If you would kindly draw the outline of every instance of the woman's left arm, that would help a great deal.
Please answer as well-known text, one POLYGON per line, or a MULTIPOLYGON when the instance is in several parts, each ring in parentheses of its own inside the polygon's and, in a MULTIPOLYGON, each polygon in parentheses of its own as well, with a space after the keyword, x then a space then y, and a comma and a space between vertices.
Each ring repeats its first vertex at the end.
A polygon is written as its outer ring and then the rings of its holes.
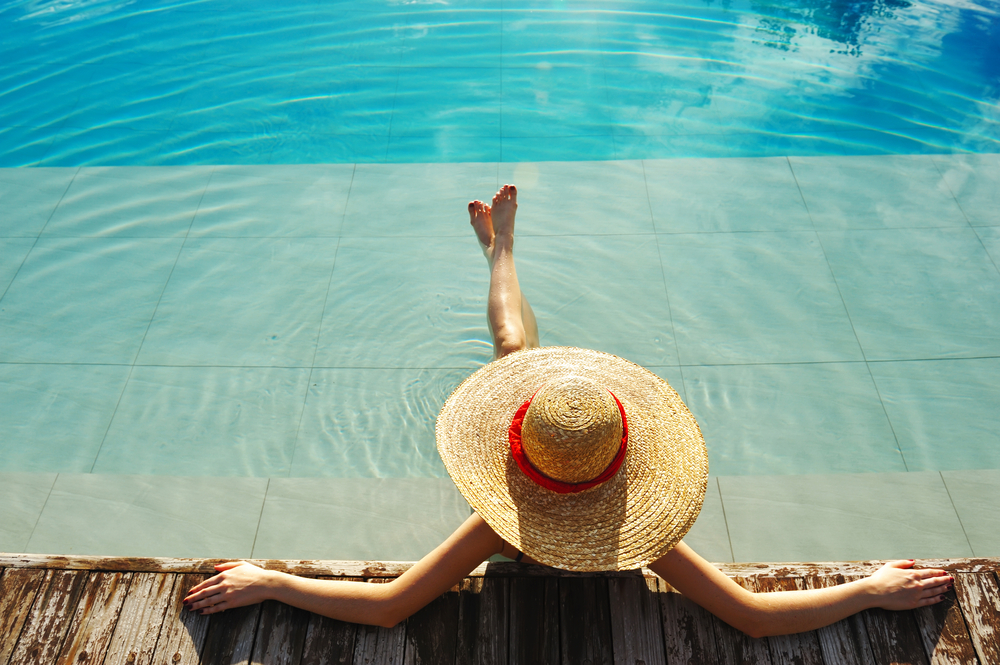
POLYGON ((674 588, 724 621, 754 637, 795 633, 817 629, 869 608, 878 607, 895 610, 909 609, 940 602, 954 580, 946 571, 933 569, 912 569, 913 561, 895 561, 886 564, 872 575, 862 580, 823 589, 766 593, 753 593, 740 586, 681 542, 666 555, 648 566, 651 570, 665 579, 674 588))

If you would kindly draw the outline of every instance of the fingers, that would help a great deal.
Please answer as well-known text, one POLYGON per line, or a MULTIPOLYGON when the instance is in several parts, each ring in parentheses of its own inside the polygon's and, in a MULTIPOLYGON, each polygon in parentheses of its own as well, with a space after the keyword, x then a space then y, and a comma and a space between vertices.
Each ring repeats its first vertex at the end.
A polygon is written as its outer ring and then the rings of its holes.
POLYGON ((245 561, 234 561, 232 562, 227 562, 220 564, 216 565, 215 568, 218 571, 223 571, 231 569, 241 565, 252 565, 245 561))

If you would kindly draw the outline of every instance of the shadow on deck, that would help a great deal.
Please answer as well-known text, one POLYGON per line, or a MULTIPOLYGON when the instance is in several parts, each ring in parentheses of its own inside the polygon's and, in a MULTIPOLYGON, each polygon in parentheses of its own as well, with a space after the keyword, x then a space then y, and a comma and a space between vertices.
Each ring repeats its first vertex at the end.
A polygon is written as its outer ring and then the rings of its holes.
MULTIPOLYGON (((686 600, 649 572, 577 574, 511 563, 485 565, 407 621, 389 629, 338 622, 273 602, 204 617, 185 612, 180 604, 188 589, 211 575, 216 560, 0 555, 0 665, 57 663, 94 665, 273 664, 561 663, 567 665, 689 663, 864 663, 1000 663, 1000 597, 997 574, 1000 559, 959 559, 918 562, 921 566, 946 568, 956 575, 955 589, 944 603, 908 612, 870 610, 818 631, 757 640, 735 630, 686 600)), ((722 564, 718 566, 746 588, 762 591, 815 588, 847 582, 874 570, 875 562, 811 564, 722 564)), ((256 561, 266 567, 308 576, 385 582, 409 568, 407 563, 315 561, 256 561)))

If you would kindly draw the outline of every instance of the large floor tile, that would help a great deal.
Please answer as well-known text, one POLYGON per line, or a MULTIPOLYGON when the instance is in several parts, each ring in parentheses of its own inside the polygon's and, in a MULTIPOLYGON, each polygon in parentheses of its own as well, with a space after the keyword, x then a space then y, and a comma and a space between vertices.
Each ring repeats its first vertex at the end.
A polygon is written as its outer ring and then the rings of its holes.
POLYGON ((28 256, 4 297, 0 321, 0 360, 12 362, 99 363, 132 363, 181 245, 181 239, 54 239, 41 238, 28 256))
POLYGON ((89 472, 92 468, 129 374, 129 366, 35 364, 0 364, 0 455, 0 471, 35 472, 89 472))
POLYGON ((1000 210, 1000 154, 953 154, 951 155, 938 155, 933 158, 945 181, 957 200, 970 223, 974 225, 995 225, 1000 223, 1000 216, 997 211, 1000 210))
POLYGON ((812 230, 812 225, 786 158, 708 159, 646 160, 644 164, 646 181, 657 232, 767 231, 812 230))
POLYGON ((616 234, 647 233, 654 231, 647 197, 642 163, 638 161, 612 162, 544 162, 528 164, 502 163, 499 169, 500 184, 512 183, 518 187, 518 215, 517 230, 520 235, 616 234))
POLYGON ((683 540, 702 557, 711 562, 733 562, 733 555, 718 484, 716 477, 710 477, 705 499, 701 510, 695 523, 683 540))
POLYGON ((1000 469, 981 470, 945 471, 942 475, 972 548, 975 557, 1000 557, 1000 509, 995 498, 1000 495, 1000 469))
POLYGON ((468 203, 475 199, 489 202, 497 188, 497 163, 470 163, 462 164, 359 164, 356 169, 344 220, 343 235, 372 237, 405 236, 460 236, 472 239, 473 233, 469 224, 468 203))
POLYGON ((92 237, 97 236, 145 237, 176 237, 185 235, 190 227, 214 167, 87 167, 80 170, 45 229, 44 236, 92 237))
POLYGON ((697 418, 707 441, 712 473, 723 476, 871 472, 876 471, 893 472, 906 470, 874 384, 864 363, 822 363, 801 365, 753 365, 684 367, 689 407, 697 418))
POLYGON ((212 239, 189 239, 181 253, 147 334, 138 360, 140 364, 262 366, 308 366, 312 363, 321 318, 339 241, 334 238, 292 239, 242 238, 212 239))
POLYGON ((816 229, 866 229, 965 226, 967 222, 951 191, 930 157, 919 155, 902 156, 842 157, 793 157, 789 160, 816 229))
POLYGON ((0 237, 36 237, 46 224, 70 185, 78 169, 74 168, 0 168, 0 198, 3 202, 3 213, 0 217, 0 237))
POLYGON ((663 284, 654 235, 615 236, 523 237, 518 241, 519 261, 518 272, 521 289, 528 299, 536 316, 542 345, 562 345, 592 348, 621 356, 641 365, 677 365, 677 355, 672 334, 670 313, 663 284))
POLYGON ((1000 402, 1000 358, 870 363, 870 367, 909 470, 979 469, 1000 468, 1000 413, 995 406, 1000 402))
POLYGON ((17 553, 27 552, 27 544, 56 479, 56 473, 6 473, 0 472, 0 552, 17 553))
POLYGON ((245 368, 135 367, 94 467, 95 473, 201 476, 262 477, 287 475, 290 465, 296 429, 304 400, 309 369, 245 368))
POLYGON ((291 477, 352 477, 405 478, 446 477, 446 472, 437 452, 434 430, 437 414, 451 392, 471 373, 471 369, 426 370, 418 369, 317 369, 313 369, 290 472, 291 477))
POLYGON ((972 552, 939 473, 871 474, 719 477, 721 492, 736 561, 843 561, 877 559, 968 557, 972 552))
POLYGON ((665 234, 657 235, 681 364, 704 364, 802 362, 860 360, 862 355, 816 236, 810 232, 755 233, 665 234))
POLYGON ((323 367, 454 367, 475 368, 491 359, 492 351, 486 320, 486 299, 489 279, 487 266, 470 227, 465 238, 411 238, 403 242, 390 238, 345 238, 341 240, 314 364, 323 367))
POLYGON ((217 167, 206 190, 191 228, 191 236, 240 237, 331 237, 339 234, 355 167, 350 164, 327 165, 274 165, 262 167, 217 167))
POLYGON ((967 227, 952 229, 910 229, 867 231, 821 232, 820 236, 858 338, 868 360, 899 359, 926 359, 1000 354, 1000 275, 973 230, 967 227))
POLYGON ((100 475, 94 474, 62 474, 58 478, 27 547, 28 552, 91 555, 169 557, 250 558, 267 482, 267 478, 202 478, 100 475))
POLYGON ((418 560, 442 542, 472 513, 450 479, 409 478, 405 479, 275 479, 270 481, 254 549, 253 556, 259 558, 370 560, 418 560))
POLYGON ((23 261, 34 245, 35 240, 31 238, 0 238, 0 297, 1 299, 20 268, 23 261))
POLYGON ((1000 270, 1000 226, 991 226, 989 227, 976 227, 976 232, 991 258, 995 266, 1000 270))

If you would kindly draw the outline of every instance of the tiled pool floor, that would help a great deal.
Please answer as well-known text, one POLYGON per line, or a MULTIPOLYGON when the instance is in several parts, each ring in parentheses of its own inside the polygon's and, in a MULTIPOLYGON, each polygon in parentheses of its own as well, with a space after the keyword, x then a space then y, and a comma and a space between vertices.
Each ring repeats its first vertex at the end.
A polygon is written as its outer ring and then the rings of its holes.
POLYGON ((714 560, 822 560, 896 556, 1000 555, 1000 513, 990 500, 1000 487, 1000 155, 960 155, 505 163, 0 169, 0 550, 117 554, 410 559, 429 549, 469 511, 448 482, 433 445, 433 419, 450 390, 491 356, 484 312, 488 275, 467 222, 465 203, 512 181, 520 188, 517 254, 520 280, 540 320, 542 343, 587 346, 622 355, 669 379, 698 417, 708 441, 714 486, 690 542, 714 560))

